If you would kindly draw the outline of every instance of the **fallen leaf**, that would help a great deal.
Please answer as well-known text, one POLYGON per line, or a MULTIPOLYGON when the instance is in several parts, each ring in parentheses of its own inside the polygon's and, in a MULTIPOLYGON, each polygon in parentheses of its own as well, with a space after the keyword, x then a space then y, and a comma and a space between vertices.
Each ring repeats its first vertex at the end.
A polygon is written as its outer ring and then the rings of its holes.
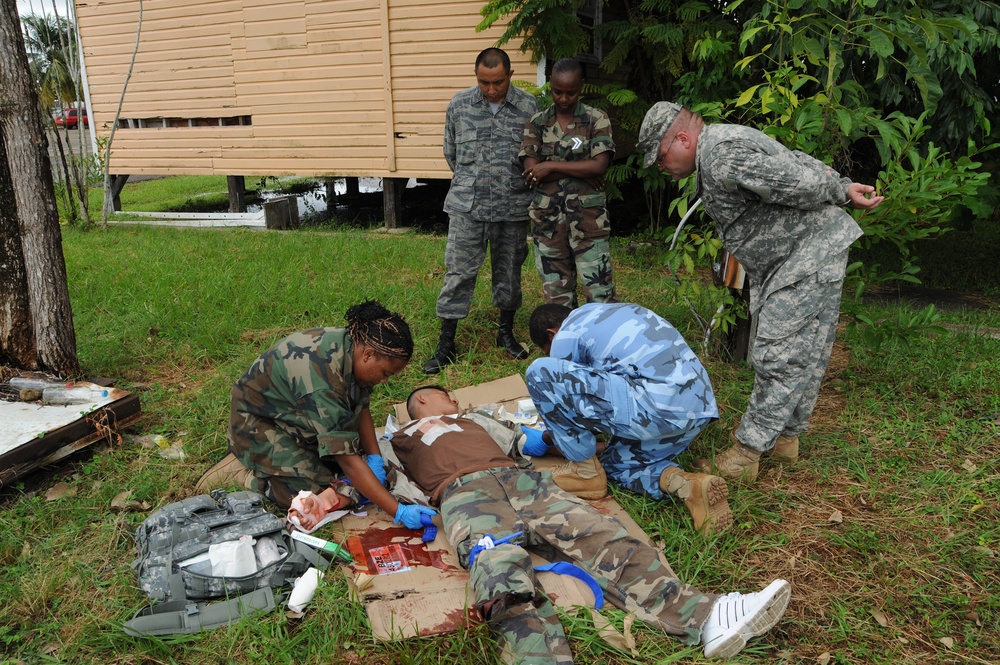
POLYGON ((59 482, 48 489, 46 493, 46 501, 54 501, 69 496, 75 496, 77 492, 76 488, 70 486, 65 482, 59 482))
POLYGON ((978 613, 974 611, 971 611, 965 614, 965 618, 971 621, 974 621, 977 626, 982 626, 981 621, 978 613))
POLYGON ((898 640, 903 644, 909 644, 909 640, 903 637, 897 637, 898 640))
POLYGON ((884 612, 880 610, 872 611, 872 615, 879 624, 883 627, 888 627, 889 623, 887 618, 884 612))
POLYGON ((625 618, 623 624, 623 630, 627 648, 634 655, 638 655, 635 638, 632 632, 632 628, 635 618, 634 614, 630 613, 625 618))
POLYGON ((141 503, 134 500, 128 500, 131 495, 131 490, 127 490, 120 493, 113 498, 111 502, 111 508, 114 512, 137 511, 149 509, 144 507, 146 502, 141 503))
POLYGON ((954 646, 954 639, 950 637, 943 637, 937 640, 947 648, 951 650, 954 646))
POLYGON ((831 659, 831 656, 829 652, 824 652, 816 658, 816 662, 820 665, 828 665, 831 659))
POLYGON ((627 616, 624 624, 625 634, 620 633, 608 619, 598 611, 592 609, 591 614, 592 620, 600 638, 605 642, 610 645, 621 650, 630 652, 634 655, 638 655, 635 645, 635 641, 631 634, 631 627, 632 623, 628 620, 634 616, 630 614, 627 616))
POLYGON ((977 546, 973 548, 979 552, 987 556, 992 557, 996 555, 994 551, 990 548, 985 546, 977 546))
POLYGON ((831 514, 827 519, 828 523, 838 524, 843 522, 843 516, 840 510, 834 510, 831 514))
POLYGON ((963 469, 970 473, 974 473, 978 468, 971 460, 967 459, 960 465, 963 469))

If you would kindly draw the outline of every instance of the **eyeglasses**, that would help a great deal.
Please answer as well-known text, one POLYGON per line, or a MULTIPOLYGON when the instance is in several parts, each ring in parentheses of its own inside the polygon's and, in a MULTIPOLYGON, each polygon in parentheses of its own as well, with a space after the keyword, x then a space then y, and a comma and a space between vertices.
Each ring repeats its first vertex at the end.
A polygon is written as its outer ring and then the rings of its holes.
POLYGON ((676 132, 668 144, 666 149, 659 152, 656 162, 657 167, 662 170, 665 166, 664 162, 673 144, 676 139, 676 132))

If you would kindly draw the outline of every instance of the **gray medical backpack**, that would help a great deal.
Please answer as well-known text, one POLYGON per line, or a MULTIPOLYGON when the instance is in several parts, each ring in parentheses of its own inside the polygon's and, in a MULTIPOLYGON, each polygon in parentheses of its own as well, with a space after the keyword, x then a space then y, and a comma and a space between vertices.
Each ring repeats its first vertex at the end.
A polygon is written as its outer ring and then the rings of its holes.
POLYGON ((210 495, 200 495, 167 505, 151 513, 136 531, 138 557, 131 566, 138 574, 140 586, 152 602, 125 624, 125 633, 132 635, 161 635, 189 633, 231 624, 243 616, 273 610, 277 605, 273 590, 287 586, 311 566, 325 571, 331 563, 316 550, 291 538, 282 520, 264 509, 261 495, 251 492, 228 493, 224 490, 215 490, 210 495), (252 574, 239 577, 222 577, 213 575, 207 557, 210 545, 237 540, 244 535, 273 539, 280 557, 252 574), (200 558, 206 561, 190 565, 180 565, 200 558))

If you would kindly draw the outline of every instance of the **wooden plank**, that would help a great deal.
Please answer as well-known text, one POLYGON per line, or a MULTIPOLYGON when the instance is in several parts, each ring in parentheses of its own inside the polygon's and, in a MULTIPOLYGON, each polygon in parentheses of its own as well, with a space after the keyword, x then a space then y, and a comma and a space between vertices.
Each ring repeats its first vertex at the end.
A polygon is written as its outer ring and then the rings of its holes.
POLYGON ((267 17, 248 17, 244 23, 245 29, 245 36, 249 41, 255 38, 287 36, 302 37, 306 32, 306 21, 304 15, 300 17, 290 17, 277 13, 273 18, 267 17))
POLYGON ((324 32, 330 29, 341 28, 352 26, 363 26, 372 25, 379 26, 381 16, 378 4, 374 2, 370 7, 349 12, 337 12, 321 17, 315 14, 308 14, 308 30, 324 32))
MULTIPOLYGON (((290 85, 286 90, 256 94, 245 94, 240 96, 240 103, 253 106, 253 116, 260 114, 271 114, 281 111, 289 115, 308 115, 312 113, 356 111, 366 111, 370 109, 384 108, 381 90, 362 90, 349 94, 339 90, 329 90, 325 92, 313 92, 299 99, 294 99, 295 91, 290 85)), ((255 117, 254 124, 260 123, 255 117)))
POLYGON ((378 0, 305 0, 306 12, 311 16, 331 16, 343 12, 351 12, 367 8, 378 6, 378 0))
POLYGON ((339 123, 384 123, 385 113, 382 109, 318 114, 288 114, 287 109, 279 106, 257 108, 254 115, 259 119, 255 127, 259 129, 267 124, 279 125, 285 122, 292 124, 312 124, 320 126, 339 123))
MULTIPOLYGON (((314 27, 308 27, 306 32, 310 45, 316 45, 326 42, 335 43, 356 41, 368 48, 371 48, 373 41, 381 51, 381 29, 378 22, 368 22, 347 23, 333 27, 318 28, 314 27)), ((352 46, 348 43, 343 45, 345 51, 352 46)))

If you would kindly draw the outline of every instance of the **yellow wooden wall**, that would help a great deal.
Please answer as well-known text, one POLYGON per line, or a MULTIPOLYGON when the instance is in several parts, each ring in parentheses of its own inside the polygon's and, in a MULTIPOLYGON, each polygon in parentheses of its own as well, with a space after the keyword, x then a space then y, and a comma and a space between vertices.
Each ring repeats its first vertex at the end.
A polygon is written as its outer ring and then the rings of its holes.
MULTIPOLYGON (((483 0, 144 0, 141 38, 120 118, 213 118, 249 116, 253 124, 241 126, 117 128, 112 149, 111 172, 125 174, 330 175, 398 177, 451 177, 441 151, 445 108, 452 94, 475 83, 474 60, 479 51, 494 44, 501 30, 475 33, 483 0)), ((75 0, 91 97, 90 118, 101 137, 109 134, 135 41, 139 4, 134 0, 75 0)), ((516 47, 508 44, 516 79, 536 81, 536 69, 516 47)))

